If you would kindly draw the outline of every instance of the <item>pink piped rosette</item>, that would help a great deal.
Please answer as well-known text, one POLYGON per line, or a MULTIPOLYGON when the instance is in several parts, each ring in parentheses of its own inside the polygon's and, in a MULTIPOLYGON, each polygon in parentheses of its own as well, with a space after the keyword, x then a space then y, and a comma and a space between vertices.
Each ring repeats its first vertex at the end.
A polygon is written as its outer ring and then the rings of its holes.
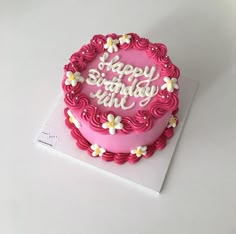
POLYGON ((71 109, 81 110, 81 116, 83 120, 87 121, 88 125, 94 130, 103 134, 108 134, 108 131, 101 126, 107 121, 107 119, 109 114, 115 115, 112 111, 102 112, 95 106, 90 104, 89 97, 85 94, 80 93, 82 83, 78 82, 76 86, 66 85, 63 80, 62 85, 65 95, 64 100, 67 106, 65 110, 66 124, 71 130, 71 134, 76 141, 79 148, 88 152, 91 157, 94 157, 96 151, 98 155, 102 155, 101 158, 106 161, 114 161, 119 164, 127 162, 134 164, 142 158, 148 158, 152 156, 156 150, 161 150, 166 146, 167 142, 174 134, 174 128, 178 125, 178 120, 176 115, 178 111, 178 89, 168 90, 168 86, 170 83, 175 84, 180 75, 180 71, 171 61, 167 53, 167 49, 165 45, 161 43, 151 43, 148 39, 139 37, 136 33, 130 33, 122 35, 118 35, 113 33, 114 34, 102 35, 94 35, 89 44, 85 45, 77 52, 70 57, 68 64, 64 66, 65 73, 70 72, 75 73, 84 71, 88 63, 92 61, 99 54, 107 50, 104 48, 108 38, 112 38, 113 41, 116 41, 115 45, 113 49, 126 50, 133 48, 139 50, 145 51, 147 56, 153 59, 156 65, 160 67, 162 76, 168 77, 165 88, 161 89, 150 104, 148 110, 140 110, 133 116, 123 116, 121 122, 123 129, 117 129, 119 134, 128 134, 132 132, 145 132, 152 128, 154 120, 160 118, 168 111, 172 111, 171 119, 163 133, 151 145, 147 145, 145 149, 136 149, 135 153, 116 153, 105 151, 97 146, 96 147, 86 140, 79 130, 71 120, 68 111, 71 109), (121 43, 127 39, 130 43, 121 43))

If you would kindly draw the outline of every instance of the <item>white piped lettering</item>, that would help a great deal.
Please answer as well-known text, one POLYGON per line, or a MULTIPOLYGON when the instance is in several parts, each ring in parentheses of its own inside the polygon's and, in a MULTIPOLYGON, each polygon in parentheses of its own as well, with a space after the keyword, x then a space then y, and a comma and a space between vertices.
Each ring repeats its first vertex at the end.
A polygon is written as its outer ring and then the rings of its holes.
POLYGON ((156 69, 153 65, 151 68, 145 65, 144 69, 138 67, 134 67, 129 64, 125 64, 119 61, 119 56, 117 55, 109 61, 107 61, 110 55, 106 52, 100 57, 100 61, 98 65, 98 69, 90 69, 86 82, 87 84, 99 87, 104 87, 105 90, 100 89, 95 93, 90 93, 90 98, 97 98, 97 103, 106 107, 111 107, 120 108, 124 110, 130 109, 134 107, 136 103, 134 102, 128 105, 127 102, 129 96, 144 98, 138 103, 141 107, 148 105, 152 98, 154 96, 158 93, 159 89, 157 85, 151 85, 151 83, 159 78, 159 72, 155 76, 156 69), (103 73, 104 69, 111 71, 118 74, 118 77, 114 76, 111 80, 106 79, 103 73), (127 76, 127 79, 130 84, 131 85, 127 85, 122 82, 123 76, 127 76), (138 79, 143 76, 148 79, 142 80, 138 79))

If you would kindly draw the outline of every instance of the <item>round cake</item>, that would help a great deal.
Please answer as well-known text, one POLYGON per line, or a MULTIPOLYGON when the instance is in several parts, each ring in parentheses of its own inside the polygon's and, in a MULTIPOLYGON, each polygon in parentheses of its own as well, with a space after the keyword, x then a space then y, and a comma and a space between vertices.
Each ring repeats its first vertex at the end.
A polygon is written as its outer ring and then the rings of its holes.
POLYGON ((147 158, 153 155, 155 151, 163 149, 166 145, 168 139, 172 137, 174 133, 174 129, 177 125, 178 121, 176 114, 178 111, 178 92, 179 88, 178 79, 180 74, 179 70, 171 61, 167 53, 167 49, 165 45, 161 43, 152 43, 147 39, 141 37, 134 33, 130 33, 119 35, 113 33, 108 35, 94 35, 89 44, 82 46, 80 50, 71 56, 68 64, 64 66, 64 74, 62 85, 65 96, 64 100, 66 105, 65 111, 66 121, 66 125, 71 129, 71 133, 79 148, 87 151, 90 156, 95 157, 100 157, 106 161, 114 161, 119 164, 127 162, 134 163, 138 162, 141 158, 147 158))

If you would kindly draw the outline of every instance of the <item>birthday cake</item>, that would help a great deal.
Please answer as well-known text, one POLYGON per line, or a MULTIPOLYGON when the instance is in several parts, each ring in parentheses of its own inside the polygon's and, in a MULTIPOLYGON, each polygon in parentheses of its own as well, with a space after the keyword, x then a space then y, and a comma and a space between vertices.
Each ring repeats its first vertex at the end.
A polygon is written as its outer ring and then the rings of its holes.
POLYGON ((180 74, 179 70, 171 61, 167 53, 167 49, 165 45, 161 43, 152 43, 148 39, 140 37, 134 33, 119 35, 115 34, 103 35, 94 35, 89 44, 82 46, 80 50, 71 56, 68 64, 64 66, 64 75, 62 83, 64 93, 66 124, 71 130, 71 134, 79 148, 87 151, 90 156, 100 158, 106 161, 114 161, 119 164, 127 162, 134 163, 138 162, 141 158, 149 158, 157 151, 161 150, 167 145, 167 140, 173 136, 174 130, 178 123, 176 114, 178 111, 178 92, 179 88, 178 79, 180 74))

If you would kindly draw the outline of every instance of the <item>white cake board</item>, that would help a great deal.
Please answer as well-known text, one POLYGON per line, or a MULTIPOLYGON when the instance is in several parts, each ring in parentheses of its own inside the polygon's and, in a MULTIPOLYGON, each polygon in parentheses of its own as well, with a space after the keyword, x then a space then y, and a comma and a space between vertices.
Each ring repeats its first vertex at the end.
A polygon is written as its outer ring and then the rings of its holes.
POLYGON ((99 158, 90 157, 86 151, 81 150, 77 147, 75 139, 73 139, 70 133, 70 129, 65 124, 64 110, 65 106, 63 99, 65 97, 62 95, 37 137, 36 142, 62 153, 67 156, 73 157, 81 162, 99 169, 104 172, 110 175, 112 174, 121 178, 127 181, 132 182, 145 188, 159 193, 160 192, 172 158, 183 128, 195 94, 197 87, 197 82, 186 78, 181 77, 180 94, 179 98, 180 102, 178 115, 179 123, 172 138, 168 140, 166 148, 161 151, 156 151, 152 157, 147 159, 141 159, 138 163, 134 164, 126 163, 122 165, 119 165, 114 162, 106 162, 99 158))

